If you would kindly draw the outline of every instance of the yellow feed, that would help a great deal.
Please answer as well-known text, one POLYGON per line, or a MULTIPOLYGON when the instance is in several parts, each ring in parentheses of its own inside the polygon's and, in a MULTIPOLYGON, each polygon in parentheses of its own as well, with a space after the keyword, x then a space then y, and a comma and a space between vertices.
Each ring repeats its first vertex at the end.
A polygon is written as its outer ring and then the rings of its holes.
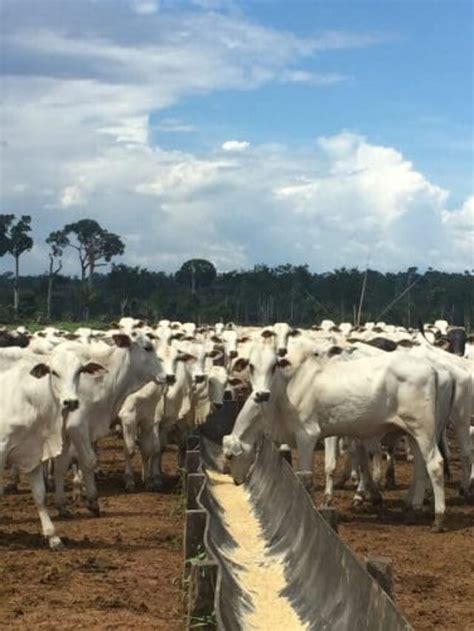
POLYGON ((223 510, 224 525, 238 546, 223 551, 227 558, 240 566, 236 577, 242 590, 250 596, 253 608, 242 607, 242 617, 245 630, 274 631, 282 630, 289 631, 299 631, 307 628, 297 615, 289 600, 280 594, 287 585, 284 573, 284 561, 282 555, 271 554, 267 549, 263 530, 253 510, 248 491, 242 486, 236 486, 230 476, 213 471, 207 471, 211 492, 223 510))

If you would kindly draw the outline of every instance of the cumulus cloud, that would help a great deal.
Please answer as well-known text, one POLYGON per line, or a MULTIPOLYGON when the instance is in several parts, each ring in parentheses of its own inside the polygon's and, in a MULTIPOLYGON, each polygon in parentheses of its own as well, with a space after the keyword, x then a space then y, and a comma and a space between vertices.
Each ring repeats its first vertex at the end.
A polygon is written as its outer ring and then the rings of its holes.
POLYGON ((222 145, 222 150, 229 152, 242 152, 248 149, 251 144, 247 141, 227 140, 222 145))
MULTIPOLYGON (((238 11, 218 12, 227 2, 204 0, 194 3, 195 8, 166 10, 172 3, 122 0, 112 3, 86 0, 76 3, 3 0, 4 26, 2 109, 4 136, 1 141, 3 206, 14 212, 32 212, 37 246, 25 257, 24 270, 37 272, 46 258, 41 242, 48 232, 80 217, 91 216, 124 237, 127 247, 125 260, 132 264, 174 270, 190 255, 211 258, 221 270, 265 261, 272 264, 289 261, 326 269, 342 265, 364 265, 368 250, 374 253, 373 266, 388 269, 414 264, 464 268, 469 245, 465 228, 472 218, 472 201, 450 212, 447 192, 428 180, 396 148, 377 145, 357 133, 343 132, 320 138, 312 147, 288 148, 280 144, 263 144, 237 139, 214 141, 214 149, 170 150, 157 145, 153 132, 191 132, 195 129, 183 120, 164 115, 164 110, 194 95, 204 95, 223 90, 250 90, 271 82, 293 82, 321 86, 344 81, 344 76, 296 70, 302 60, 312 58, 317 51, 373 45, 382 39, 379 35, 332 32, 304 38, 254 23, 238 11), (440 252, 452 248, 450 259, 440 259, 440 252), (419 235, 425 235, 421 249, 419 235)), ((76 271, 70 259, 64 270, 76 271)))

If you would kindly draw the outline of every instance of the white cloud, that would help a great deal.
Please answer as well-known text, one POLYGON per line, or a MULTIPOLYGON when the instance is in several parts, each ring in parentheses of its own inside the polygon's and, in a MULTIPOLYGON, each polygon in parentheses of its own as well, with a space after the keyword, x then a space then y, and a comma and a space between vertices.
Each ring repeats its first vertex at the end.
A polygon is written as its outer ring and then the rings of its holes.
POLYGON ((349 79, 344 75, 333 73, 326 74, 310 72, 301 70, 290 70, 282 74, 282 80, 287 82, 304 84, 314 86, 327 86, 347 81, 349 79))
MULTIPOLYGON (((464 228, 471 216, 472 201, 457 210, 447 212, 448 193, 428 180, 396 148, 377 145, 362 136, 347 131, 321 138, 309 149, 231 139, 214 145, 216 150, 171 151, 153 145, 153 132, 192 132, 194 128, 181 120, 164 116, 154 125, 157 114, 193 95, 203 95, 222 90, 249 90, 271 82, 294 82, 316 86, 344 81, 344 76, 294 69, 318 51, 372 45, 382 36, 332 32, 305 38, 256 24, 238 12, 165 10, 172 3, 147 1, 114 3, 67 3, 60 17, 48 0, 43 0, 34 25, 18 2, 9 3, 16 20, 5 26, 3 59, 6 75, 2 81, 2 184, 3 206, 19 213, 32 209, 36 241, 34 252, 25 257, 25 270, 37 271, 45 255, 40 242, 50 231, 83 216, 94 216, 109 229, 123 235, 127 245, 126 262, 173 270, 191 255, 212 258, 221 269, 250 265, 258 261, 307 263, 320 270, 342 265, 364 265, 368 250, 374 253, 373 266, 388 269, 414 264, 464 268, 469 247, 464 228), (449 259, 439 258, 442 251, 451 251, 449 259)), ((230 4, 201 0, 198 4, 216 7, 230 4)), ((65 271, 77 271, 69 261, 65 271)))
POLYGON ((152 15, 158 12, 159 8, 159 3, 155 0, 132 0, 132 10, 139 15, 152 15))
POLYGON ((443 225, 448 229, 449 241, 456 247, 455 252, 448 250, 448 255, 451 260, 459 258, 461 256, 465 256, 465 266, 470 269, 474 269, 474 195, 468 198, 464 203, 461 208, 450 212, 445 210, 442 212, 442 219, 443 225))
POLYGON ((174 118, 163 118, 159 123, 153 126, 155 130, 156 129, 162 132, 171 133, 192 133, 197 131, 197 128, 194 126, 183 122, 178 119, 174 118))
POLYGON ((222 145, 222 150, 229 152, 242 152, 248 149, 251 144, 247 141, 227 140, 222 145))

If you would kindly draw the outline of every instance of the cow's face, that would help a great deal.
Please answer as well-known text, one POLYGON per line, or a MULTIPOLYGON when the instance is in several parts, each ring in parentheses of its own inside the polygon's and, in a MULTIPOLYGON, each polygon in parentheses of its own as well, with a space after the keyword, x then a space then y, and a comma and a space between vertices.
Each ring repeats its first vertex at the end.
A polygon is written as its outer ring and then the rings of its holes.
POLYGON ((249 473, 250 468, 254 460, 255 454, 255 447, 244 443, 236 436, 232 434, 223 437, 223 453, 225 461, 224 469, 226 473, 230 473, 236 485, 240 485, 244 483, 249 473))
POLYGON ((252 387, 252 396, 257 403, 267 402, 269 400, 271 388, 276 370, 278 365, 278 358, 273 348, 268 346, 253 348, 249 358, 249 368, 250 380, 252 387))
POLYGON ((277 350, 277 354, 281 357, 283 357, 287 354, 288 350, 289 337, 298 337, 301 333, 298 329, 294 329, 286 323, 276 323, 273 328, 275 335, 275 345, 277 350))
POLYGON ((31 375, 39 379, 49 375, 51 380, 51 386, 55 399, 58 401, 63 412, 72 412, 79 408, 80 405, 78 392, 79 382, 81 375, 87 375, 95 377, 105 374, 106 370, 101 364, 92 361, 84 363, 76 356, 74 352, 62 349, 58 349, 58 351, 52 354, 48 363, 40 363, 34 366, 30 372, 31 375))
POLYGON ((165 383, 166 377, 161 360, 157 356, 153 342, 148 336, 141 332, 135 330, 133 337, 122 333, 113 335, 113 339, 117 347, 128 350, 135 377, 138 383, 147 383, 147 381, 155 381, 159 383, 165 383))
POLYGON ((209 399, 213 409, 215 410, 221 408, 223 404, 227 385, 228 377, 226 370, 222 367, 218 366, 213 366, 209 378, 208 387, 209 399))

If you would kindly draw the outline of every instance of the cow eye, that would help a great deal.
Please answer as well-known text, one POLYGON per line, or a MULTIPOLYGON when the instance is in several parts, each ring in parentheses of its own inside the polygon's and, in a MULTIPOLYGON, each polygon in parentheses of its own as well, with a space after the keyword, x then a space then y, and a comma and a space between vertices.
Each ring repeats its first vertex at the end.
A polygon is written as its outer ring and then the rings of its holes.
POLYGON ((58 378, 60 378, 60 376, 56 371, 52 371, 52 375, 58 378))

